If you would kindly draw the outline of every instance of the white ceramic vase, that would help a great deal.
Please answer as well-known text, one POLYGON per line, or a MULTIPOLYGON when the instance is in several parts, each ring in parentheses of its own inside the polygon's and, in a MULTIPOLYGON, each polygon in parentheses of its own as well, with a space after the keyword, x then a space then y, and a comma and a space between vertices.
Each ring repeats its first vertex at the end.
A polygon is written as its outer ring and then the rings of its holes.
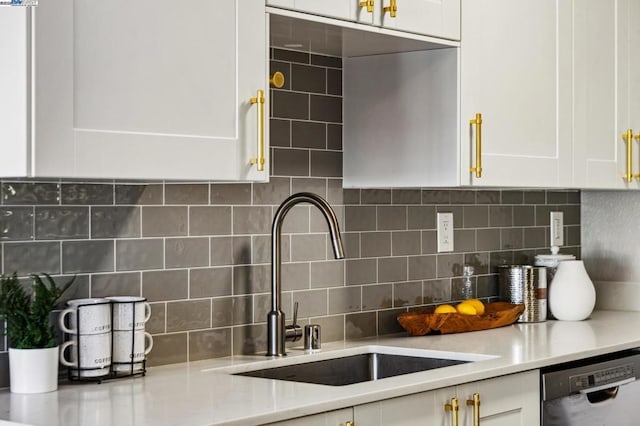
POLYGON ((570 321, 579 321, 588 318, 592 312, 595 305, 595 289, 593 284, 585 269, 582 260, 568 260, 559 263, 558 268, 554 276, 549 292, 549 304, 551 312, 556 319, 570 321))
POLYGON ((58 346, 52 348, 34 349, 21 349, 9 348, 10 391, 14 393, 18 393, 27 394, 51 392, 57 390, 58 384, 58 346))

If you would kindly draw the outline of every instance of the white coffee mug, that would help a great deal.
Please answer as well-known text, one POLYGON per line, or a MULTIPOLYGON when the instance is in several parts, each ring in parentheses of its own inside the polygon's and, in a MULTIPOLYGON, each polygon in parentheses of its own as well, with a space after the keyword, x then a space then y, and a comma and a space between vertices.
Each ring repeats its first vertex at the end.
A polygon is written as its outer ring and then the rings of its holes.
POLYGON ((139 330, 145 328, 145 324, 149 319, 151 315, 151 309, 149 304, 144 297, 126 296, 107 297, 112 303, 112 309, 113 313, 112 322, 112 330, 139 330))
POLYGON ((97 334, 71 335, 71 339, 63 343, 60 347, 60 363, 65 366, 70 367, 73 375, 84 377, 93 377, 102 376, 108 374, 112 359, 111 352, 111 332, 97 334), (66 356, 67 352, 69 356, 66 356))
POLYGON ((99 334, 107 332, 111 330, 111 302, 105 298, 89 298, 85 299, 75 299, 67 301, 68 308, 61 312, 59 319, 59 324, 62 331, 71 334, 99 334), (69 326, 67 327, 67 318, 69 326))
POLYGON ((134 331, 113 331, 113 371, 128 371, 132 369, 135 371, 142 369, 142 362, 153 347, 153 339, 150 333, 140 330, 134 331))

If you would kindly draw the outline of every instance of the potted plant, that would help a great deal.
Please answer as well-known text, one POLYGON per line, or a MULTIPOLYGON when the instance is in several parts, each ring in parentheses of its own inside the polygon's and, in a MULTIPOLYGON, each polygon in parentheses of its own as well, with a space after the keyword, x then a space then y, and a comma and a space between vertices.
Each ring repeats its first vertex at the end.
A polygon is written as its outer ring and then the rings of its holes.
POLYGON ((47 283, 45 283, 38 274, 30 274, 34 285, 29 289, 21 283, 16 273, 10 276, 0 275, 0 317, 6 321, 6 333, 9 345, 10 386, 12 392, 21 393, 39 393, 57 390, 58 370, 58 349, 55 339, 55 332, 51 323, 50 316, 58 300, 74 281, 75 276, 62 287, 58 287, 50 275, 43 273, 47 283))

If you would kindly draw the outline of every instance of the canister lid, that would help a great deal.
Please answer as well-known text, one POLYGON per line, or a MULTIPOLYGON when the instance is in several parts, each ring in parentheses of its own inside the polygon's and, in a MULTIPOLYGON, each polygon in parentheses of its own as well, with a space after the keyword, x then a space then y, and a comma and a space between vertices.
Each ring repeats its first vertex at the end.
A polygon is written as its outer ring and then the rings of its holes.
POLYGON ((559 249, 556 245, 551 248, 552 254, 540 254, 535 256, 535 265, 540 266, 554 267, 558 265, 559 262, 569 260, 574 260, 577 258, 573 255, 567 254, 558 254, 559 249))

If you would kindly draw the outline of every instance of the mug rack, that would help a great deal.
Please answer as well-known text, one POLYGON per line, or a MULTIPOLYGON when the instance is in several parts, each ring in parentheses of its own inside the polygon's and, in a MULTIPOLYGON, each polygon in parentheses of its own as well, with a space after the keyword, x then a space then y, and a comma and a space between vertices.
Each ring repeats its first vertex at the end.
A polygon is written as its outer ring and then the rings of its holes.
MULTIPOLYGON (((113 304, 110 300, 106 302, 91 304, 81 304, 77 305, 76 316, 76 323, 78 331, 81 318, 82 307, 106 304, 110 305, 111 326, 110 353, 110 361, 108 371, 104 374, 95 374, 90 372, 99 372, 107 367, 79 367, 81 356, 81 344, 82 334, 76 334, 77 344, 68 350, 75 352, 78 367, 65 367, 69 370, 67 376, 70 381, 85 382, 95 382, 100 383, 106 380, 125 378, 146 375, 146 354, 142 360, 135 361, 134 357, 135 345, 135 320, 131 321, 131 345, 132 351, 129 355, 130 362, 113 362, 114 342, 113 318, 114 314, 113 304)), ((134 303, 146 302, 146 298, 134 301, 118 302, 122 304, 127 303, 136 304, 134 303)), ((131 312, 135 319, 135 307, 136 306, 132 306, 131 312)), ((71 333, 63 333, 68 337, 71 333)), ((118 331, 129 331, 128 329, 118 331)))

